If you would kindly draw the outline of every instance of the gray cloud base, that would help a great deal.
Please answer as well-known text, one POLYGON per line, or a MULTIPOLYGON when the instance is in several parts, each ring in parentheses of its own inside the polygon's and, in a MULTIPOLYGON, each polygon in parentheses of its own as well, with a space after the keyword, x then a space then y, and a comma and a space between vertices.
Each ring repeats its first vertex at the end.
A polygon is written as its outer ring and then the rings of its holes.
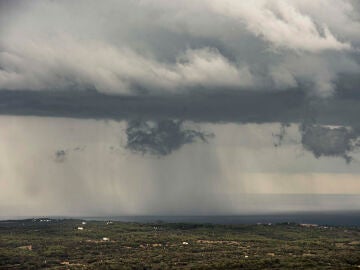
POLYGON ((329 125, 343 125, 358 126, 360 110, 360 95, 356 92, 344 92, 335 98, 325 100, 309 98, 300 91, 288 91, 275 93, 246 91, 226 93, 208 92, 202 95, 200 89, 196 94, 185 95, 145 96, 115 96, 100 94, 96 92, 18 91, 0 91, 0 114, 7 115, 20 115, 49 116, 79 118, 108 119, 122 120, 141 119, 148 120, 171 119, 191 120, 197 122, 237 122, 241 123, 292 122, 300 123, 307 122, 329 125))

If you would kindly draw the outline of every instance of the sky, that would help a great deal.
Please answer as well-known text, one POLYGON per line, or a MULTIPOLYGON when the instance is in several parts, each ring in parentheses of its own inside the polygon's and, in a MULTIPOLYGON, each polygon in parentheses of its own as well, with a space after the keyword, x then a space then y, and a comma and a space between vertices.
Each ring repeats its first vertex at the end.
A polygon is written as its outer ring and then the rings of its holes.
POLYGON ((360 111, 360 8, 358 0, 264 0, 244 1, 228 0, 168 1, 162 0, 50 1, 0 0, 0 148, 0 212, 5 216, 44 215, 76 215, 233 214, 294 211, 360 210, 360 124, 358 118, 360 111))

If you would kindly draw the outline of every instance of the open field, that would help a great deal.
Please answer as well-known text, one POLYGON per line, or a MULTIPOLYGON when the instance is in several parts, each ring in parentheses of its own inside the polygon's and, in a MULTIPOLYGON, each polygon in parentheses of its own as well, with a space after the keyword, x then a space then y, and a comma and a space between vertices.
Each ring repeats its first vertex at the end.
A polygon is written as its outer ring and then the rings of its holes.
POLYGON ((360 228, 312 226, 293 224, 223 225, 172 223, 146 223, 148 224, 99 221, 88 221, 84 225, 81 220, 66 220, 31 219, 18 221, 0 221, 0 269, 360 269, 360 228))

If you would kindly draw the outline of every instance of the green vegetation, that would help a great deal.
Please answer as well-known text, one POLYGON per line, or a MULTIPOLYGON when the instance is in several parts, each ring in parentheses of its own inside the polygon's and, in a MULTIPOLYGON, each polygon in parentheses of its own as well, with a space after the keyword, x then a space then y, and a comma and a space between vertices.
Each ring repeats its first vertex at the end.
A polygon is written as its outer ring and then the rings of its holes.
POLYGON ((192 224, 170 224, 164 223, 148 224, 90 221, 85 224, 80 220, 24 220, 0 222, 0 269, 360 269, 360 228, 331 227, 315 226, 301 226, 297 224, 258 225, 230 225, 192 224), (83 231, 77 228, 83 226, 83 231))

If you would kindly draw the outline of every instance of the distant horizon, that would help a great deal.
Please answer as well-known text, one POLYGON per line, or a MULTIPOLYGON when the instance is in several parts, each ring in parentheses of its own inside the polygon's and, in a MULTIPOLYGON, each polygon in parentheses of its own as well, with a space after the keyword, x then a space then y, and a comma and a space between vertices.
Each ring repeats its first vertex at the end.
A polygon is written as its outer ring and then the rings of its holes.
POLYGON ((326 226, 360 226, 360 210, 344 211, 305 211, 299 212, 265 213, 240 214, 234 215, 129 215, 107 216, 50 216, 32 216, 4 217, 0 216, 0 222, 28 220, 34 220, 45 222, 45 220, 66 220, 68 219, 90 221, 116 221, 125 222, 148 223, 156 223, 160 222, 171 223, 185 223, 208 224, 232 225, 270 224, 290 223, 303 224, 314 224, 326 226))

